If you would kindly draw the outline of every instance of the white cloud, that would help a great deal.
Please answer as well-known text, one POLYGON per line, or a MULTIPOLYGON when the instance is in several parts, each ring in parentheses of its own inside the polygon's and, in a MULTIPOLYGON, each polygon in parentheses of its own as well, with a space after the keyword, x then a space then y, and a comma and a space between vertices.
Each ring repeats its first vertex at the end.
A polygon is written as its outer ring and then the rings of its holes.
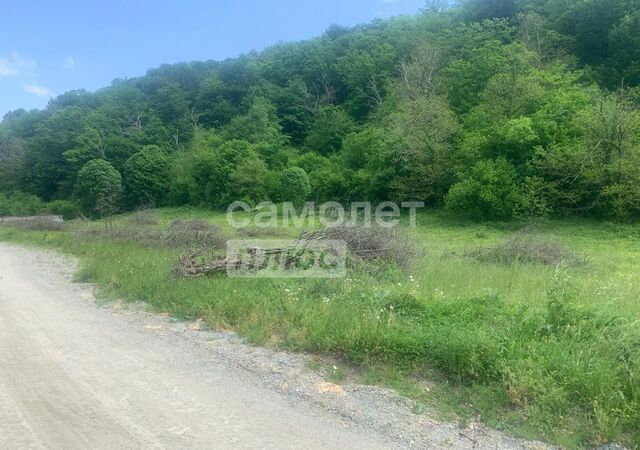
POLYGON ((25 84, 24 83, 23 88, 26 92, 31 93, 37 96, 42 97, 52 96, 53 92, 49 89, 45 87, 35 84, 25 84))
POLYGON ((7 59, 0 59, 0 76, 15 76, 19 74, 19 73, 15 67, 13 67, 7 59))
POLYGON ((38 63, 34 60, 23 56, 15 50, 7 58, 0 58, 0 77, 16 77, 18 83, 21 83, 24 91, 39 97, 50 97, 54 95, 53 91, 39 84, 37 75, 38 69, 38 63))
POLYGON ((34 76, 38 65, 36 61, 22 56, 17 52, 13 51, 8 58, 0 58, 0 76, 20 76, 18 75, 34 76))
POLYGON ((72 69, 75 65, 75 61, 73 57, 69 55, 64 60, 62 65, 64 69, 72 69))

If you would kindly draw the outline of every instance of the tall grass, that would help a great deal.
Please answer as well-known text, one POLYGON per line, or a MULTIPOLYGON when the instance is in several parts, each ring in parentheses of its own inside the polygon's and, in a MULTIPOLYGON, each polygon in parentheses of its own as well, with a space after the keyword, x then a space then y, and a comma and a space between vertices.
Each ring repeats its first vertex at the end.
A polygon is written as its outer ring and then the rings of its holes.
MULTIPOLYGON (((539 264, 503 264, 465 259, 466 249, 496 245, 508 238, 519 228, 511 224, 470 225, 451 223, 439 216, 425 214, 422 226, 415 230, 427 254, 410 274, 390 264, 352 270, 347 278, 334 280, 240 279, 221 276, 191 280, 177 280, 169 273, 181 250, 165 246, 144 246, 125 240, 74 239, 74 232, 31 232, 0 229, 0 238, 54 246, 82 258, 81 279, 97 282, 105 296, 147 301, 152 308, 183 318, 204 318, 213 327, 235 329, 253 343, 274 345, 295 350, 336 354, 367 372, 388 374, 371 380, 411 386, 402 392, 445 409, 453 407, 460 416, 480 416, 487 422, 521 435, 546 438, 573 447, 619 440, 632 447, 640 445, 640 343, 637 268, 640 263, 640 241, 632 226, 609 231, 597 224, 547 223, 539 231, 589 259, 589 264, 567 267, 539 264), (428 392, 415 387, 426 376, 436 388, 428 392)), ((167 226, 174 217, 169 209, 157 212, 167 226)), ((219 216, 212 216, 211 223, 223 224, 219 216)))

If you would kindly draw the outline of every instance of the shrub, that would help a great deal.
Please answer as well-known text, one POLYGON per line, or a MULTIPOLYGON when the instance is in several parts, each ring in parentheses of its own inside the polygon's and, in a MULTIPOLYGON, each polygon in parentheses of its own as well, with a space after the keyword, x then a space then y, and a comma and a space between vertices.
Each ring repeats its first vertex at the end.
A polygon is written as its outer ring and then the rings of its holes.
POLYGON ((0 216, 29 216, 41 214, 47 211, 46 203, 37 196, 21 192, 16 192, 8 196, 0 193, 0 216))
POLYGON ((72 219, 78 217, 81 212, 80 207, 76 202, 65 200, 56 200, 47 204, 38 197, 30 194, 20 192, 16 192, 9 196, 0 193, 0 216, 14 216, 19 217, 40 215, 43 214, 51 214, 61 216, 65 219, 72 219))
POLYGON ((291 202, 296 206, 301 206, 308 197, 311 189, 308 175, 302 168, 296 167, 288 168, 281 174, 279 182, 279 194, 282 201, 287 201, 291 202))
POLYGON ((122 182, 121 175, 107 160, 97 159, 86 163, 79 172, 77 182, 75 188, 75 194, 85 212, 91 214, 96 213, 100 216, 106 216, 112 214, 117 210, 118 204, 122 190, 122 182))
POLYGON ((503 264, 512 264, 516 263, 529 264, 557 265, 561 264, 574 265, 582 264, 585 260, 561 243, 550 240, 528 227, 515 233, 494 247, 477 249, 467 252, 466 256, 483 262, 503 264))
POLYGON ((477 220, 498 219, 507 219, 513 217, 521 202, 521 198, 516 181, 516 172, 514 168, 507 160, 502 158, 495 160, 486 160, 478 162, 462 180, 452 186, 446 197, 446 206, 450 209, 477 220))
POLYGON ((254 204, 267 199, 267 192, 270 173, 264 162, 259 157, 251 157, 239 163, 231 173, 229 177, 229 197, 235 201, 245 201, 254 204))
POLYGON ((81 215, 81 210, 80 206, 76 202, 65 200, 56 200, 47 204, 47 210, 52 214, 61 216, 67 220, 75 219, 81 215))

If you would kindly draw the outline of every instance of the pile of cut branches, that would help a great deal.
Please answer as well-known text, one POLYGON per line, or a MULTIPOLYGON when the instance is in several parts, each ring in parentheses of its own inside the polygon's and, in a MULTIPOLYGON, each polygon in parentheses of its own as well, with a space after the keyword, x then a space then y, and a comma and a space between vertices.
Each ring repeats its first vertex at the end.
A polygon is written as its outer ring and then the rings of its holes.
POLYGON ((183 255, 173 269, 173 274, 180 278, 192 278, 240 270, 245 271, 257 271, 263 268, 275 258, 283 264, 284 268, 291 267, 298 261, 307 250, 311 242, 325 238, 324 229, 320 228, 310 233, 306 232, 301 234, 299 238, 289 246, 274 248, 262 248, 258 246, 244 246, 241 251, 229 252, 225 255, 211 256, 211 249, 205 250, 195 250, 183 255))

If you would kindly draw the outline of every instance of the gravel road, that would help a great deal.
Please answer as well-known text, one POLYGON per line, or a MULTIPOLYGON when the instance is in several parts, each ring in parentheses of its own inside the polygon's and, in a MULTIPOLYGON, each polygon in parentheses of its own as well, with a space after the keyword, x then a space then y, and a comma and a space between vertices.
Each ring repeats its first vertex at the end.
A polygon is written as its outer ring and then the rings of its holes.
POLYGON ((125 305, 118 301, 103 307, 96 303, 91 286, 71 282, 76 265, 74 260, 52 252, 31 249, 0 243, 0 449, 45 448, 296 448, 493 448, 546 448, 541 444, 516 440, 474 423, 465 427, 435 420, 427 414, 413 415, 410 403, 387 389, 349 384, 339 386, 325 382, 321 374, 309 368, 309 357, 246 345, 235 334, 205 330, 200 322, 186 323, 145 311, 141 305, 125 305))

